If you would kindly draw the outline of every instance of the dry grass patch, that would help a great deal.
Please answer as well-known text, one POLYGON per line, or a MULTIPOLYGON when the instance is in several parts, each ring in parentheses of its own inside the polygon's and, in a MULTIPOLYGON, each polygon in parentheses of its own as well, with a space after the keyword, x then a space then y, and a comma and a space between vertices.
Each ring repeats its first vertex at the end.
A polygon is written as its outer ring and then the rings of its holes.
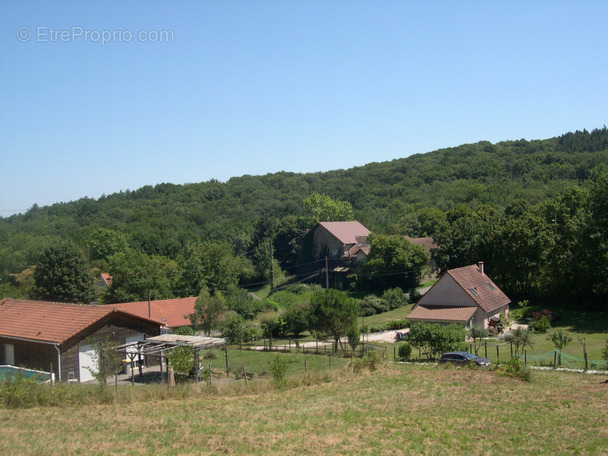
POLYGON ((606 454, 608 439, 608 386, 602 377, 552 372, 535 372, 532 384, 499 377, 488 371, 437 368, 433 366, 388 366, 378 371, 356 375, 346 370, 333 373, 331 381, 278 391, 263 388, 239 391, 228 396, 211 395, 203 391, 182 400, 166 400, 118 405, 59 408, 37 408, 14 411, 0 410, 0 433, 3 443, 3 454, 157 454, 250 454, 254 455, 331 454, 560 454, 606 454))

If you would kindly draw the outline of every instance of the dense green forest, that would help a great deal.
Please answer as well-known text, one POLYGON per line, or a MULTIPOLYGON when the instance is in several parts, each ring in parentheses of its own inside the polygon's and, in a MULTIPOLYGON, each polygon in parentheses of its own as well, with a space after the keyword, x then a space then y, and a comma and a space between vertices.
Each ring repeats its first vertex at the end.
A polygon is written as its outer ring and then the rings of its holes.
POLYGON ((41 257, 65 256, 95 272, 110 272, 116 279, 105 298, 107 302, 145 299, 152 289, 156 298, 197 294, 202 286, 219 289, 268 281, 270 266, 268 247, 273 244, 278 274, 296 275, 297 251, 296 240, 317 221, 331 213, 342 219, 357 219, 377 235, 433 235, 442 247, 436 256, 442 269, 484 260, 491 275, 514 299, 568 300, 604 306, 608 293, 604 278, 598 271, 606 271, 608 218, 606 209, 608 190, 608 130, 579 131, 544 140, 468 144, 391 161, 331 172, 299 174, 284 172, 264 175, 235 177, 224 183, 215 181, 184 185, 160 184, 89 199, 43 207, 33 206, 26 213, 0 219, 0 295, 56 298, 40 289, 41 257))

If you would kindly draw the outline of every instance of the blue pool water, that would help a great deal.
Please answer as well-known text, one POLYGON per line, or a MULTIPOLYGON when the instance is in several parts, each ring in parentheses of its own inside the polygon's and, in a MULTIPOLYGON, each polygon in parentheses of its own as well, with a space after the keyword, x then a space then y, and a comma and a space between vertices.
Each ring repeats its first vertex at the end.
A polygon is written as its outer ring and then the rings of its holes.
POLYGON ((50 378, 50 373, 46 372, 29 369, 21 368, 13 366, 7 365, 0 365, 0 380, 16 377, 20 375, 27 379, 33 379, 41 383, 49 382, 50 378))

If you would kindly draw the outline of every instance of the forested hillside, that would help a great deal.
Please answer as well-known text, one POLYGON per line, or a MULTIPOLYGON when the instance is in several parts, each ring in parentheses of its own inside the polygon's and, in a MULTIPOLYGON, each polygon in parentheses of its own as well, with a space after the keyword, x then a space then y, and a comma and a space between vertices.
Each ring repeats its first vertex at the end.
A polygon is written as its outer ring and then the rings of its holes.
MULTIPOLYGON (((608 129, 570 133, 557 138, 529 141, 481 142, 354 168, 320 173, 299 174, 284 172, 265 175, 235 177, 224 183, 215 181, 184 185, 160 184, 103 196, 97 200, 85 198, 77 201, 44 207, 34 206, 24 214, 0 219, 0 294, 32 295, 35 266, 43 249, 66 241, 97 271, 114 273, 135 282, 145 275, 158 281, 142 283, 139 290, 114 296, 115 300, 143 299, 144 290, 155 287, 158 297, 194 294, 216 265, 210 265, 196 277, 184 278, 184 274, 208 260, 209 252, 214 251, 217 258, 224 258, 224 271, 214 271, 215 276, 229 276, 225 287, 231 283, 264 280, 267 267, 266 245, 271 241, 277 250, 279 263, 289 273, 295 262, 293 240, 314 222, 303 201, 313 193, 328 195, 335 202, 350 203, 356 219, 378 234, 437 235, 445 246, 442 266, 451 267, 485 252, 470 251, 458 257, 457 250, 462 248, 454 237, 456 220, 471 214, 486 221, 493 219, 500 228, 509 220, 533 213, 557 235, 562 222, 557 215, 559 200, 563 211, 568 198, 599 208, 598 201, 587 200, 589 192, 598 191, 599 165, 608 164, 608 129)), ((501 271, 502 284, 508 286, 515 279, 518 295, 530 294, 530 278, 514 279, 501 271)), ((506 262, 493 251, 493 262, 506 262)), ((589 215, 591 206, 583 206, 580 210, 589 215)), ((570 236, 579 236, 568 227, 570 236)))

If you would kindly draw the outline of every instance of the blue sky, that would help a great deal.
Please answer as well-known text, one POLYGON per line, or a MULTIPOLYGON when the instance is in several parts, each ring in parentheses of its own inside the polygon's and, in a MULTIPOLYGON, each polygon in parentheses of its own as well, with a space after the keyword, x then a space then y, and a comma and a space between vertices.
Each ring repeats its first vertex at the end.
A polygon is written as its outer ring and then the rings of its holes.
POLYGON ((0 4, 0 85, 2 104, 0 123, 0 217, 28 209, 35 203, 41 206, 167 182, 179 184, 282 171, 310 172, 353 167, 482 140, 543 139, 579 129, 602 128, 608 121, 608 2, 364 1, 85 1, 44 1, 16 2, 4 0, 0 4))

